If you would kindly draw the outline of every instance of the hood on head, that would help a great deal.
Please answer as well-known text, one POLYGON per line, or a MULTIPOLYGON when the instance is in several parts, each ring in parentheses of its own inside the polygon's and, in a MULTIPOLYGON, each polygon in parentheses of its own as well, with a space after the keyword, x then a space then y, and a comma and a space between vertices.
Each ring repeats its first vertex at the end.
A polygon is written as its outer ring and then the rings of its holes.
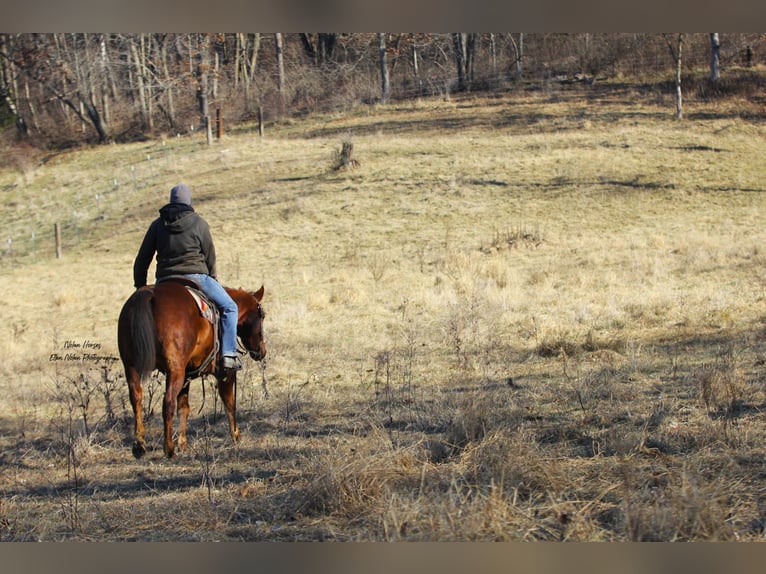
POLYGON ((191 206, 192 202, 192 197, 190 188, 185 184, 178 184, 171 189, 169 201, 172 204, 182 204, 186 205, 191 206))

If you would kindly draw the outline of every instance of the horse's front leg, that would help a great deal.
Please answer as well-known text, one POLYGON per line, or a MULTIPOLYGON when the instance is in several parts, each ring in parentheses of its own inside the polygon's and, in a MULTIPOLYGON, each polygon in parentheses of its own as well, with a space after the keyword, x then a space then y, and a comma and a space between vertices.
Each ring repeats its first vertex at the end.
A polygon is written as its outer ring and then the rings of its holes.
POLYGON ((235 394, 236 388, 236 371, 230 370, 218 379, 218 386, 219 394, 225 407, 228 419, 230 434, 233 441, 238 441, 240 437, 240 432, 236 422, 236 398, 235 394))
POLYGON ((182 390, 185 379, 184 369, 174 369, 170 368, 166 380, 166 389, 163 404, 164 438, 164 449, 165 455, 169 458, 174 457, 173 422, 177 406, 178 398, 182 390))
POLYGON ((189 385, 186 381, 180 392, 177 403, 180 414, 180 428, 178 438, 178 449, 183 452, 187 446, 187 436, 186 438, 187 424, 190 410, 189 401, 189 385))
POLYGON ((141 458, 146 452, 142 405, 142 387, 140 374, 134 368, 130 367, 125 369, 129 390, 129 395, 130 401, 134 415, 134 443, 132 447, 132 452, 135 458, 141 458))

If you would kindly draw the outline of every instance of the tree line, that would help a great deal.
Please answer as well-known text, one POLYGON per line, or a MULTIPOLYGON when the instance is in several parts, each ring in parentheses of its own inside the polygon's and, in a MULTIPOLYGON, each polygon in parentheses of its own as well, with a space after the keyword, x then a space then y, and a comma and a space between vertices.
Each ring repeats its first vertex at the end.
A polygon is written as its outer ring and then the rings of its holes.
POLYGON ((549 82, 620 80, 658 83, 675 80, 680 93, 681 72, 711 68, 710 81, 719 81, 721 69, 758 64, 763 47, 764 35, 699 33, 674 36, 663 34, 592 33, 185 33, 28 33, 0 35, 0 127, 36 145, 59 147, 87 142, 129 141, 159 134, 185 133, 208 126, 214 109, 220 111, 230 125, 254 119, 261 109, 269 117, 313 111, 347 109, 355 105, 401 99, 542 85, 549 82))

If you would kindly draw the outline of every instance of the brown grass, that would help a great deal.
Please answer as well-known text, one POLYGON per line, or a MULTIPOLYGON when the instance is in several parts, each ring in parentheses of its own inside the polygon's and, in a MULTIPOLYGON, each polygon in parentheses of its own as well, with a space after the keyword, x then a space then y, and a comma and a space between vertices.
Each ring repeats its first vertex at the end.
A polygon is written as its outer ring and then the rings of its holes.
POLYGON ((763 126, 717 105, 687 100, 687 121, 673 121, 671 106, 624 93, 551 92, 489 100, 424 101, 273 124, 264 140, 244 129, 209 147, 197 138, 79 150, 19 169, 0 170, 4 231, 13 241, 0 260, 4 347, 0 352, 2 455, 0 540, 512 540, 517 541, 762 540, 764 535, 764 325, 763 126), (240 378, 238 403, 242 440, 233 446, 211 384, 192 383, 189 449, 172 462, 162 458, 160 381, 150 382, 146 407, 149 454, 139 462, 130 455, 131 411, 119 363, 65 358, 67 342, 101 344, 99 354, 116 358, 116 318, 132 288, 131 264, 143 232, 172 185, 182 180, 193 186, 196 206, 212 226, 225 284, 266 289, 269 399, 263 397, 261 368, 249 361, 240 378), (359 167, 333 171, 336 149, 352 136, 359 167), (50 236, 57 220, 64 230, 65 255, 56 261, 50 236))

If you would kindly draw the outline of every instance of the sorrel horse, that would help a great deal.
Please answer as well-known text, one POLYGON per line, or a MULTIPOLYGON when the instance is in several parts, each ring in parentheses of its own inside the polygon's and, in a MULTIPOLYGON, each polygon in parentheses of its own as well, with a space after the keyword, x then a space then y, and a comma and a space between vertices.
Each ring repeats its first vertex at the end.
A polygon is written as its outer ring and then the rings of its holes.
MULTIPOLYGON (((187 446, 186 429, 189 412, 189 375, 215 374, 218 384, 218 391, 226 410, 232 439, 237 442, 240 434, 235 417, 236 370, 220 370, 218 360, 213 360, 205 367, 204 362, 214 349, 217 329, 201 315, 196 303, 182 280, 168 279, 155 285, 139 288, 128 298, 121 311, 118 323, 118 347, 125 371, 135 423, 134 429, 135 441, 131 450, 136 458, 142 457, 146 451, 142 406, 142 381, 156 369, 167 375, 163 405, 164 439, 164 453, 169 458, 174 456, 173 420, 177 407, 180 412, 180 428, 177 447, 182 450, 187 446)), ((237 336, 254 361, 261 361, 266 354, 261 324, 265 316, 260 304, 265 290, 263 285, 257 292, 225 288, 238 306, 237 336)))

